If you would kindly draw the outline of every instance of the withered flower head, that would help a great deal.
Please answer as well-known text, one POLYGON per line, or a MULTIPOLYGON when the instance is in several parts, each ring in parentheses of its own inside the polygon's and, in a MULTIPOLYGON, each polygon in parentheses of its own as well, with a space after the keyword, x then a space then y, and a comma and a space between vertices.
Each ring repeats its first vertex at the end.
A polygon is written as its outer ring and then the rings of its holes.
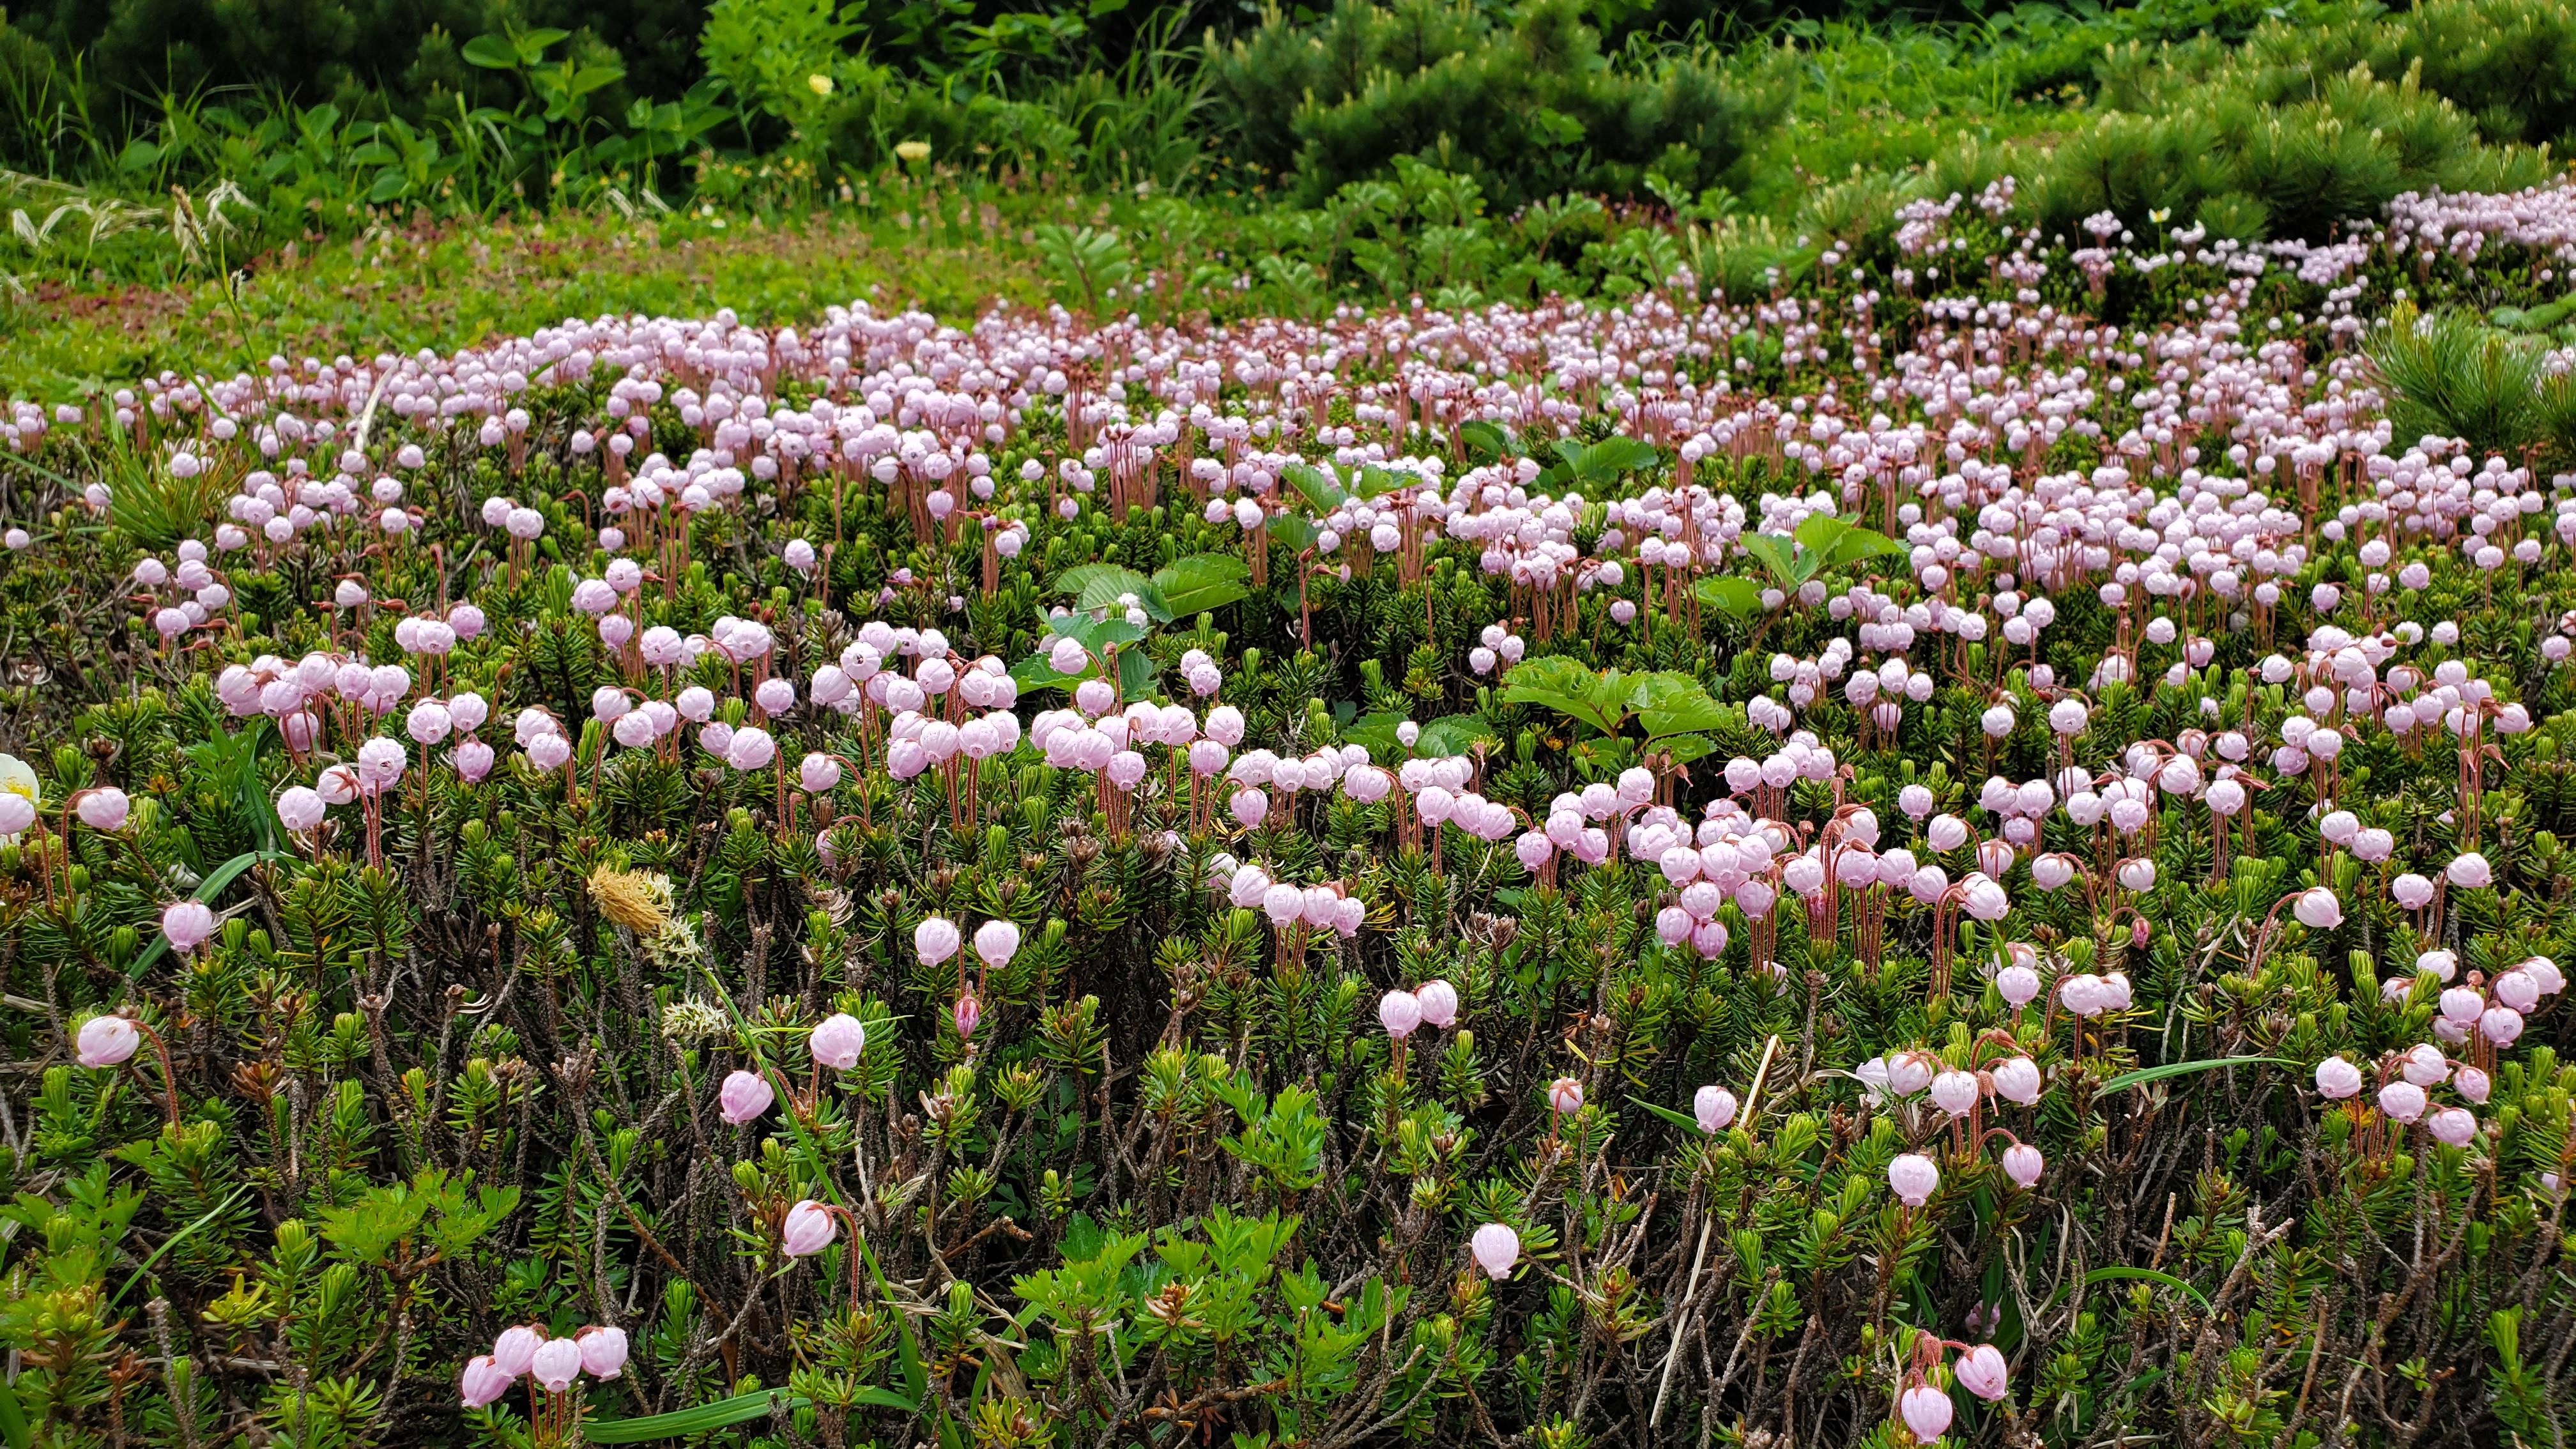
POLYGON ((649 940, 659 934, 667 923, 671 908, 671 891, 667 878, 641 871, 621 871, 603 863, 588 877, 587 888, 597 907, 615 924, 649 940))

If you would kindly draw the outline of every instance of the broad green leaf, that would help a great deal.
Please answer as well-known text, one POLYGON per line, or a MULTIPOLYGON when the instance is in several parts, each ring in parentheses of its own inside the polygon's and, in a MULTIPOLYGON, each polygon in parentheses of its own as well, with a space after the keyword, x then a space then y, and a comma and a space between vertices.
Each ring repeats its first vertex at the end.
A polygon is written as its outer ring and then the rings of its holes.
POLYGON ((505 36, 486 34, 469 39, 461 48, 460 53, 466 61, 479 67, 502 70, 516 70, 521 62, 517 51, 505 36))
POLYGON ((1162 593, 1174 619, 1187 618, 1225 606, 1248 596, 1244 581, 1250 572, 1246 561, 1228 554, 1205 553, 1182 558, 1156 572, 1151 581, 1162 593))
POLYGON ((1853 526, 1850 522, 1831 514, 1821 512, 1809 515, 1794 531, 1794 543, 1819 555, 1828 554, 1853 526))
POLYGON ((1790 540, 1764 534, 1746 534, 1742 539, 1745 549, 1771 572, 1778 585, 1785 590, 1795 590, 1814 571, 1815 561, 1811 556, 1802 558, 1790 540))
POLYGON ((1040 652, 1011 666, 1008 672, 1022 692, 1039 689, 1067 689, 1096 673, 1096 666, 1087 666, 1083 674, 1066 675, 1056 672, 1048 655, 1040 652))
POLYGON ((1714 752, 1717 746, 1707 735, 1694 733, 1665 736, 1654 741, 1655 748, 1668 756, 1675 765, 1687 765, 1714 752))
POLYGON ((1341 728, 1339 732, 1343 741, 1359 744, 1368 749, 1373 762, 1384 763, 1404 758, 1408 753, 1399 742, 1396 731, 1407 716, 1394 711, 1380 711, 1361 716, 1341 728))
POLYGON ((1864 528, 1852 527, 1847 529, 1824 555, 1823 561, 1826 567, 1843 567, 1871 557, 1906 556, 1911 552, 1903 545, 1883 534, 1864 528))
POLYGON ((1761 609, 1761 588, 1751 581, 1730 576, 1704 578, 1696 586, 1695 591, 1701 602, 1739 619, 1749 619, 1761 609))
POLYGON ((1606 682, 1604 677, 1563 656, 1546 656, 1514 666, 1502 696, 1507 703, 1539 704, 1592 726, 1604 734, 1616 734, 1624 716, 1624 687, 1617 704, 1606 710, 1598 695, 1606 682))
POLYGON ((544 51, 569 37, 570 31, 551 28, 539 28, 516 36, 515 47, 524 64, 533 66, 542 58, 544 51))
POLYGON ((1142 650, 1125 650, 1118 655, 1119 675, 1117 682, 1121 703, 1132 702, 1143 698, 1152 692, 1157 670, 1153 660, 1142 650))
POLYGON ((1346 501, 1346 492, 1337 477, 1327 468, 1301 463, 1291 463, 1281 469, 1281 477, 1293 486, 1317 513, 1329 513, 1346 501))
POLYGON ((1055 589, 1074 598, 1074 608, 1085 612, 1114 608, 1121 596, 1134 595, 1142 607, 1161 622, 1169 622, 1172 615, 1153 581, 1143 574, 1116 564, 1096 563, 1069 569, 1055 580, 1055 589))
MULTIPOLYGON (((1271 536, 1286 544, 1292 552, 1302 554, 1316 545, 1321 531, 1312 521, 1294 514, 1272 516, 1265 526, 1271 536)), ((1294 580, 1290 580, 1292 596, 1294 580)))
MULTIPOLYGON (((770 1389, 738 1396, 684 1410, 629 1419, 589 1421, 582 1425, 582 1438, 595 1444, 638 1444, 692 1437, 771 1415, 775 1406, 795 1408, 812 1402, 782 1389, 770 1389)), ((913 1409, 914 1402, 887 1406, 913 1409)))
POLYGON ((2298 1065, 2285 1059, 2260 1056, 2242 1056, 2173 1063, 2139 1069, 2117 1075, 2101 1084, 2095 1095, 2102 1096, 2162 1079, 2223 1067, 2265 1064, 2292 1066, 2298 1065))
POLYGON ((1577 474, 1587 481, 1607 479, 1653 466, 1661 457, 1660 449, 1642 440, 1622 435, 1613 435, 1584 448, 1577 474))
POLYGON ((1459 437, 1469 454, 1469 462, 1492 462, 1509 454, 1514 448, 1513 440, 1507 431, 1498 425, 1486 420, 1475 420, 1463 424, 1459 430, 1459 437))

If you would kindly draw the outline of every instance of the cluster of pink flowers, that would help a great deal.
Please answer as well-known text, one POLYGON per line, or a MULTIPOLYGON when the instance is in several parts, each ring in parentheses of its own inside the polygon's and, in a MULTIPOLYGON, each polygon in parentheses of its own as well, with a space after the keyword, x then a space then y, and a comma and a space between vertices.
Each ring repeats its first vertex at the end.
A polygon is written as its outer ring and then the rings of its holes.
POLYGON ((468 1409, 484 1407, 502 1398, 520 1378, 528 1378, 552 1394, 567 1394, 585 1374, 599 1380, 619 1379, 630 1352, 626 1333, 616 1326, 585 1326, 569 1337, 549 1337, 541 1325, 527 1324, 505 1329, 496 1339, 490 1353, 473 1357, 462 1370, 459 1386, 463 1404, 468 1409))

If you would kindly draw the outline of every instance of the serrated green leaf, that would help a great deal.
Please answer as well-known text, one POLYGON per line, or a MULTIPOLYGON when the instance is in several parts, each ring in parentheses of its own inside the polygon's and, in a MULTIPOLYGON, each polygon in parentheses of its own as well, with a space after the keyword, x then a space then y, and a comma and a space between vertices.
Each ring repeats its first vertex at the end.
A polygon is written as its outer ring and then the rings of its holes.
POLYGON ((1208 553, 1183 558, 1157 571, 1150 582, 1161 591, 1174 619, 1187 618, 1236 602, 1249 594, 1244 582, 1250 573, 1248 563, 1232 555, 1208 553))
POLYGON ((1281 469, 1280 477, 1292 486, 1317 513, 1329 513, 1346 501, 1347 493, 1339 479, 1328 469, 1305 463, 1291 463, 1281 469))
POLYGON ((1710 697, 1705 688, 1692 676, 1671 672, 1661 672, 1639 679, 1629 694, 1627 704, 1651 739, 1669 735, 1709 731, 1720 727, 1727 719, 1722 707, 1710 697))
POLYGON ((1414 748, 1417 754, 1427 757, 1445 757, 1465 754, 1478 739, 1497 740, 1491 726, 1480 714, 1450 715, 1424 725, 1414 748))
POLYGON ((1790 540, 1767 534, 1746 534, 1741 540, 1748 552, 1769 570, 1780 587, 1792 591, 1814 573, 1818 561, 1811 555, 1802 555, 1790 540))

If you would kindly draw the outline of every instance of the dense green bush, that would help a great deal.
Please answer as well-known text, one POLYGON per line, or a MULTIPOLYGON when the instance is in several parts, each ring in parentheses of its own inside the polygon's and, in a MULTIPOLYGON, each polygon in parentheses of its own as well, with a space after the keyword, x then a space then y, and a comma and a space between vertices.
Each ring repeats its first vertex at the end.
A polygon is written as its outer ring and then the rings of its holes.
POLYGON ((1699 57, 1658 58, 1646 64, 1611 63, 1575 0, 1529 0, 1504 25, 1465 5, 1403 0, 1391 8, 1341 0, 1328 20, 1309 30, 1274 12, 1252 36, 1208 54, 1217 127, 1241 143, 1240 158, 1284 177, 1300 202, 1311 205, 1350 180, 1382 174, 1397 155, 1416 156, 1475 179, 1498 200, 1514 205, 1562 190, 1635 194, 1650 171, 1695 191, 1730 178, 1787 105, 1787 87, 1752 65, 1721 69, 1699 57))

